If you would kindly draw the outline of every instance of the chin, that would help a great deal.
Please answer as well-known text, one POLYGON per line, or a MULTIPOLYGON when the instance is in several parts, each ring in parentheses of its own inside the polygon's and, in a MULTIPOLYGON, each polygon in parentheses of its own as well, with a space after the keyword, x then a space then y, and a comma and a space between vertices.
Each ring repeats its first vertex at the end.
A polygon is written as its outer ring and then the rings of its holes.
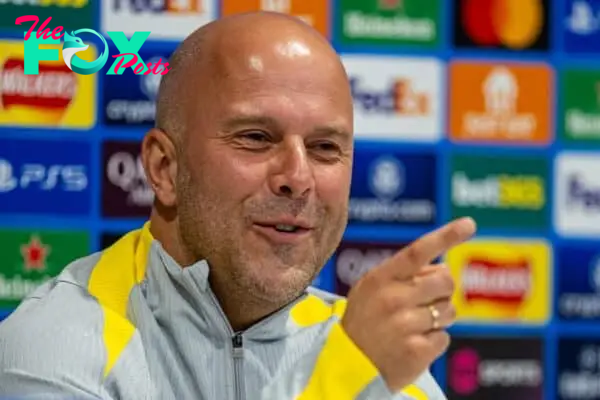
POLYGON ((315 277, 314 269, 308 270, 307 268, 290 267, 270 268, 266 270, 254 271, 258 273, 250 277, 254 291, 261 300, 280 304, 289 302, 299 296, 313 281, 315 277))

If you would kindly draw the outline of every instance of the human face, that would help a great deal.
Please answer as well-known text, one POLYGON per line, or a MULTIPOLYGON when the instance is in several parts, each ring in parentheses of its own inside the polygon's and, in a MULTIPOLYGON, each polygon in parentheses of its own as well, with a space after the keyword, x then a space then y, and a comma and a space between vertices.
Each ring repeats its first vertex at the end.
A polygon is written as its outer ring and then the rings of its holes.
POLYGON ((253 58, 245 66, 237 67, 232 63, 227 79, 213 82, 206 90, 214 93, 194 118, 193 129, 183 151, 183 165, 179 168, 178 203, 180 234, 184 243, 193 254, 208 261, 213 284, 270 303, 283 304, 298 296, 312 281, 339 244, 346 225, 352 165, 352 101, 346 79, 334 62, 321 63, 317 71, 315 62, 289 64, 287 59, 253 58), (285 231, 288 226, 294 229, 290 232, 285 231))

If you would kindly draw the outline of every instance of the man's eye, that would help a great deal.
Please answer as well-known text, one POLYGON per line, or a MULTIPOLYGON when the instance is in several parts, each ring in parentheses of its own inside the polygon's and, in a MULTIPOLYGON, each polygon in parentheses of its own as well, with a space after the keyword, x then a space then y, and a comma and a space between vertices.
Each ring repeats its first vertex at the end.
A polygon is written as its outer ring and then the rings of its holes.
POLYGON ((265 134, 261 132, 247 132, 249 133, 245 133, 242 137, 249 140, 259 142, 267 142, 270 138, 265 134))
POLYGON ((327 142, 316 143, 315 147, 317 150, 322 151, 330 152, 339 150, 339 145, 338 147, 335 143, 327 142))

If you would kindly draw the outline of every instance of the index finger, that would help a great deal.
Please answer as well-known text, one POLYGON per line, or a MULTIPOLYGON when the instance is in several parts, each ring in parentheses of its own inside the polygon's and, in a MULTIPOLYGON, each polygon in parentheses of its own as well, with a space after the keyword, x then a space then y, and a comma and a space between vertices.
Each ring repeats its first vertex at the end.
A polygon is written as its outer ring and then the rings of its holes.
POLYGON ((411 277, 417 273, 419 269, 428 264, 451 248, 463 242, 473 236, 476 230, 476 225, 473 219, 468 217, 464 217, 453 221, 421 237, 406 247, 402 249, 389 259, 382 266, 383 269, 396 279, 406 279, 411 277))

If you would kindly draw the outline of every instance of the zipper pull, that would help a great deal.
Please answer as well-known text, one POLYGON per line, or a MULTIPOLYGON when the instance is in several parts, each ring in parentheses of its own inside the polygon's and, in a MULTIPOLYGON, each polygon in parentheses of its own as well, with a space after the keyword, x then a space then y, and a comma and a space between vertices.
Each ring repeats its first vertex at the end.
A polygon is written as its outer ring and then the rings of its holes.
POLYGON ((233 356, 237 358, 238 356, 239 358, 243 357, 243 338, 241 334, 236 334, 232 337, 233 351, 233 356))

